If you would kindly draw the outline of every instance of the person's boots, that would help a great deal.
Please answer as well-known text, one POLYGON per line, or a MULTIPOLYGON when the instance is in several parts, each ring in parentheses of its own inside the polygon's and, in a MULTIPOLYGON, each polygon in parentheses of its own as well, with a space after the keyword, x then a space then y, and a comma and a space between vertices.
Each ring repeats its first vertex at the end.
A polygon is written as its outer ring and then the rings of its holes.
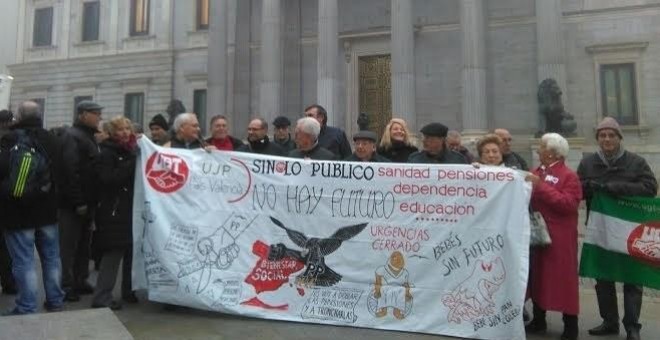
POLYGON ((642 327, 628 327, 627 329, 626 327, 627 335, 626 340, 639 340, 641 339, 640 334, 640 328, 642 327))
POLYGON ((527 333, 541 333, 546 331, 547 329, 546 315, 546 311, 542 309, 535 304, 533 306, 533 318, 531 322, 524 328, 527 333))
POLYGON ((570 315, 564 314, 563 316, 564 330, 561 336, 560 340, 577 340, 578 336, 578 317, 575 315, 570 315))

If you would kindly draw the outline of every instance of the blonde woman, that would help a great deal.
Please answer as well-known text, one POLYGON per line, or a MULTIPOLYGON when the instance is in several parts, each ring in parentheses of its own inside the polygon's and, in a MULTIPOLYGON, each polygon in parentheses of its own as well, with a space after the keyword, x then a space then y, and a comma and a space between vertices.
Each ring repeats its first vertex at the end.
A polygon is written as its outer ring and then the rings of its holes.
POLYGON ((406 123, 403 119, 393 117, 387 125, 384 132, 379 146, 377 152, 384 157, 396 163, 406 163, 410 154, 418 151, 417 147, 413 145, 410 137, 410 133, 406 123))

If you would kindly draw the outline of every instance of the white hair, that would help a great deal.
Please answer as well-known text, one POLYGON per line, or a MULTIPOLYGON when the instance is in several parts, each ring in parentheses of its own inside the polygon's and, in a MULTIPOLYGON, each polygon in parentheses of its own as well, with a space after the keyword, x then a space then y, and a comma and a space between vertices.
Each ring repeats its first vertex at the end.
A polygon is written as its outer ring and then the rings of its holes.
POLYGON ((314 139, 317 139, 320 133, 321 126, 319 122, 315 119, 311 117, 305 117, 297 120, 297 126, 302 132, 313 136, 314 139))
POLYGON ((173 128, 175 132, 178 132, 183 125, 183 124, 187 123, 191 123, 192 121, 197 119, 197 116, 193 113, 182 113, 178 115, 177 115, 173 123, 173 128))
POLYGON ((447 134, 447 138, 450 138, 461 139, 462 135, 458 131, 454 130, 449 130, 447 134))
POLYGON ((541 138, 541 142, 545 145, 547 149, 553 151, 558 155, 564 158, 567 158, 569 153, 569 144, 567 140, 559 134, 555 133, 545 133, 541 138))

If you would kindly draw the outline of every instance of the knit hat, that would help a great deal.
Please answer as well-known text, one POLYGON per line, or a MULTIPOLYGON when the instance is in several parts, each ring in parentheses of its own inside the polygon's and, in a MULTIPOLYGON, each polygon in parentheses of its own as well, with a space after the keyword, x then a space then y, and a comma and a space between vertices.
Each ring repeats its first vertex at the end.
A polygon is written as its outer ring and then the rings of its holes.
POLYGON ((153 117, 149 123, 149 127, 155 125, 160 127, 164 130, 169 130, 169 127, 167 121, 162 114, 158 114, 153 117))
POLYGON ((614 131, 619 137, 619 138, 623 139, 623 136, 621 131, 620 126, 616 120, 614 118, 610 117, 605 117, 598 125, 596 129, 596 137, 600 131, 606 129, 610 129, 614 131))

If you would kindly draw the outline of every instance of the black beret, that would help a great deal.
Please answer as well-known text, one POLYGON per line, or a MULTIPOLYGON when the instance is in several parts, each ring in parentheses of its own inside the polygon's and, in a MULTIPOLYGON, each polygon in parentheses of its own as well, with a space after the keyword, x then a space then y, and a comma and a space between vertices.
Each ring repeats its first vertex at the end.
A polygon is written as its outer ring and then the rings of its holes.
POLYGON ((290 120, 287 117, 283 116, 279 116, 274 119, 273 124, 274 126, 279 128, 282 127, 289 127, 291 124, 290 120))
POLYGON ((441 137, 444 138, 447 136, 448 131, 448 127, 440 123, 431 123, 426 125, 419 131, 422 133, 427 136, 441 137))
POLYGON ((372 140, 373 142, 377 142, 377 136, 374 132, 367 130, 361 130, 353 135, 353 140, 363 139, 372 140))

